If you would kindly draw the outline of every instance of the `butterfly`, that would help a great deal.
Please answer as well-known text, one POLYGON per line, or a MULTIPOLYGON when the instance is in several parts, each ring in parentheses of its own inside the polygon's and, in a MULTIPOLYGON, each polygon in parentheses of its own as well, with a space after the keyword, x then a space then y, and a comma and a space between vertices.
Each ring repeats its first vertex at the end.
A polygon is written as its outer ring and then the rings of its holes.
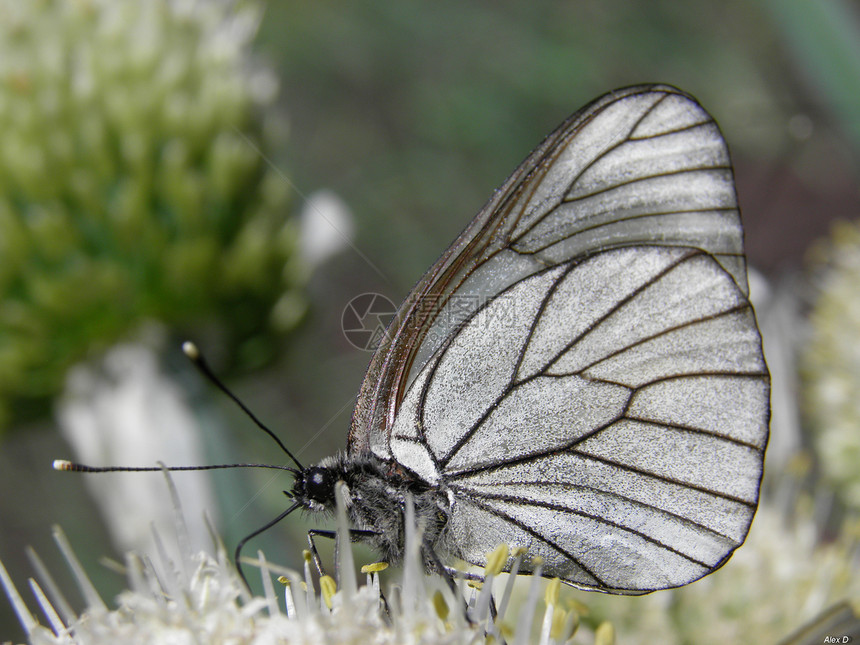
POLYGON ((427 552, 484 566, 487 553, 501 543, 529 548, 520 572, 528 572, 540 556, 543 576, 555 576, 579 588, 632 595, 687 584, 719 568, 745 539, 757 505, 769 420, 769 376, 748 291, 742 229, 728 150, 714 119, 690 96, 666 85, 624 88, 597 99, 566 120, 527 157, 407 296, 370 362, 353 416, 346 451, 298 474, 293 492, 296 506, 314 510, 332 509, 335 481, 346 482, 348 516, 361 538, 395 561, 403 552, 405 492, 411 492, 427 552))
POLYGON ((583 589, 634 595, 688 584, 720 568, 745 539, 756 510, 768 434, 770 381, 748 288, 741 221, 727 147, 715 121, 690 95, 667 85, 641 85, 606 93, 568 118, 525 159, 408 295, 373 355, 358 396, 345 451, 306 468, 276 439, 295 464, 290 506, 274 520, 239 543, 236 558, 245 542, 298 509, 324 513, 335 510, 336 483, 343 481, 352 540, 367 542, 392 563, 403 558, 408 503, 421 529, 425 567, 450 576, 446 562, 455 557, 479 567, 500 543, 528 549, 519 573, 539 572, 583 589))

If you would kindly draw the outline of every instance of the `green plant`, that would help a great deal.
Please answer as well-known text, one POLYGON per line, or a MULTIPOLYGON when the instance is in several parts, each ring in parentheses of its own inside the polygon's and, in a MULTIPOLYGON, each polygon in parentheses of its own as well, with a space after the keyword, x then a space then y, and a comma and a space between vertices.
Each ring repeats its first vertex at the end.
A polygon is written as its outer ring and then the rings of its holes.
POLYGON ((0 1, 0 327, 0 420, 9 420, 10 410, 42 412, 46 398, 58 390, 68 366, 138 328, 142 321, 155 319, 181 331, 215 328, 247 363, 264 359, 262 335, 294 327, 305 308, 299 287, 305 274, 297 259, 295 226, 288 216, 289 186, 268 164, 265 152, 277 142, 278 118, 272 107, 278 84, 269 71, 251 58, 249 45, 261 16, 257 4, 230 2, 187 3, 164 0, 137 2, 39 0, 27 3, 0 1))

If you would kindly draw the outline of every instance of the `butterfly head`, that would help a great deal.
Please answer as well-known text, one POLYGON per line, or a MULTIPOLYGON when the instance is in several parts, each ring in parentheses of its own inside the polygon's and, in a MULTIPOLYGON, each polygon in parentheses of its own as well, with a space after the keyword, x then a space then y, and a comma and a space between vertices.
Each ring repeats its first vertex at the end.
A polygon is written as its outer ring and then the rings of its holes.
POLYGON ((295 499, 306 502, 306 505, 311 506, 317 504, 328 506, 332 505, 334 501, 334 488, 337 478, 332 469, 320 466, 314 466, 305 469, 296 478, 292 492, 295 499))
POLYGON ((303 468, 297 472, 293 487, 289 496, 308 510, 315 512, 326 511, 333 511, 335 507, 335 489, 337 481, 348 481, 350 478, 342 462, 342 457, 338 456, 330 457, 315 465, 303 468))

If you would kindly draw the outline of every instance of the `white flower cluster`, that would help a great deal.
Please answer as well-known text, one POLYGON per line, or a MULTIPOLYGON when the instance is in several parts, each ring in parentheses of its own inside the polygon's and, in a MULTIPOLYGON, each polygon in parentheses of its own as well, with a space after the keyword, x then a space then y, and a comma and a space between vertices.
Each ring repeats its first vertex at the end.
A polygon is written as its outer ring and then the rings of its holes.
MULTIPOLYGON (((254 562, 261 570, 265 595, 252 598, 229 561, 222 544, 216 539, 216 555, 185 552, 181 561, 171 562, 160 547, 154 560, 130 554, 125 558, 129 589, 117 596, 118 609, 110 610, 98 594, 59 528, 54 535, 76 578, 87 605, 86 611, 77 616, 37 557, 35 561, 41 583, 31 579, 29 584, 51 628, 38 624, 0 563, 0 579, 32 645, 98 645, 104 643, 190 645, 196 643, 219 645, 259 644, 452 645, 507 642, 513 645, 570 643, 579 621, 577 610, 561 608, 558 579, 547 583, 543 620, 539 626, 538 597, 542 579, 532 576, 526 599, 516 611, 510 608, 514 576, 509 577, 502 593, 492 593, 493 583, 509 554, 506 546, 491 554, 481 588, 467 587, 464 579, 458 579, 456 595, 439 576, 426 575, 419 564, 417 531, 408 532, 407 554, 400 580, 383 594, 378 573, 384 566, 365 566, 366 584, 358 584, 349 548, 338 549, 337 584, 330 576, 321 577, 316 591, 308 556, 303 574, 268 564, 260 553, 254 562), (279 574, 283 586, 277 592, 271 573, 279 574)), ((611 645, 614 631, 607 622, 596 629, 596 643, 611 645)), ((348 544, 346 518, 341 509, 337 523, 340 543, 348 544)), ((178 526, 180 547, 184 541, 184 526, 178 526)))

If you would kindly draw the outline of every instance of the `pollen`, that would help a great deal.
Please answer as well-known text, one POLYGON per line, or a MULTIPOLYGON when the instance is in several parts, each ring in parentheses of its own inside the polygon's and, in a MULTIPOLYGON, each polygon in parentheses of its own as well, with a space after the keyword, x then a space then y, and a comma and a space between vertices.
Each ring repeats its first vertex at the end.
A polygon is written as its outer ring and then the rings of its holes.
POLYGON ((487 555, 487 563, 485 568, 486 574, 496 576, 501 572, 508 559, 510 550, 508 544, 499 544, 496 549, 487 555))
POLYGON ((361 566, 361 573, 365 574, 381 572, 389 567, 389 564, 385 562, 376 562, 361 566))
POLYGON ((432 604, 437 615, 441 620, 445 621, 449 614, 449 608, 442 593, 437 590, 432 597, 432 604))
POLYGON ((544 597, 545 601, 548 606, 556 606, 558 603, 561 584, 560 579, 556 577, 551 580, 546 587, 544 597))
POLYGON ((337 590, 335 579, 330 576, 326 575, 321 577, 319 581, 320 587, 324 601, 329 610, 332 608, 332 599, 337 590))

